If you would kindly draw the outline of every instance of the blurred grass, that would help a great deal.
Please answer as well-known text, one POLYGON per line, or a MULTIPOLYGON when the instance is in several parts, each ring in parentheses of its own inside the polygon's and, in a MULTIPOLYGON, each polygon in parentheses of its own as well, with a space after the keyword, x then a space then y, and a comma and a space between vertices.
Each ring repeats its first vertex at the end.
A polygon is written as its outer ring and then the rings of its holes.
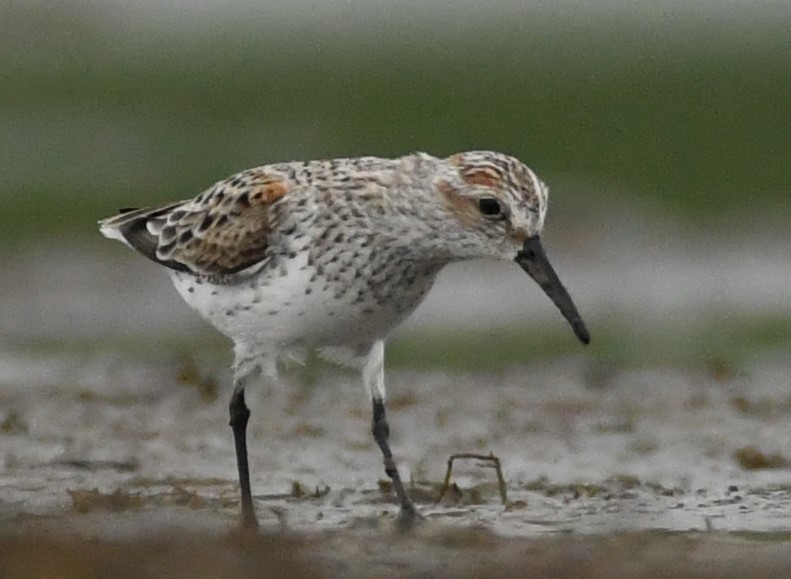
POLYGON ((669 327, 654 323, 649 327, 639 327, 625 321, 613 321, 591 327, 592 342, 587 346, 579 345, 566 327, 548 329, 500 330, 483 333, 442 332, 406 335, 393 339, 388 349, 388 366, 395 368, 431 369, 436 368, 464 371, 494 372, 524 364, 549 362, 560 359, 576 359, 582 363, 617 368, 679 367, 725 373, 749 366, 768 357, 782 359, 791 348, 791 317, 733 317, 727 319, 719 317, 706 319, 686 327, 669 327))
MULTIPOLYGON (((398 334, 387 342, 386 367, 393 370, 439 370, 453 372, 497 373, 528 365, 572 361, 586 365, 594 374, 625 368, 631 369, 669 367, 708 372, 724 378, 735 372, 746 370, 766 360, 784 360, 791 348, 791 316, 753 316, 708 317, 682 327, 653 323, 647 326, 626 320, 600 320, 589 328, 592 336, 591 344, 585 347, 578 343, 567 327, 557 324, 528 328, 504 328, 485 331, 442 330, 414 331, 398 334)), ((101 339, 15 339, 0 346, 10 351, 52 357, 65 356, 88 363, 97 356, 120 356, 126 363, 131 360, 159 361, 179 368, 200 362, 201 367, 214 373, 231 365, 231 342, 208 327, 199 334, 158 334, 154 336, 105 337, 101 339)), ((312 383, 320 380, 324 363, 312 355, 306 367, 288 365, 292 370, 312 383)))
POLYGON ((475 147, 508 151, 528 161, 553 185, 555 209, 584 221, 584 206, 633 204, 703 225, 743 220, 746 213, 770 218, 789 210, 791 110, 791 77, 788 73, 789 45, 783 19, 713 25, 704 17, 674 23, 633 20, 534 22, 527 13, 460 16, 439 29, 416 21, 401 27, 380 22, 363 34, 350 29, 305 34, 294 28, 265 27, 266 22, 229 20, 175 30, 102 19, 84 8, 65 6, 6 10, 0 65, 0 78, 6 79, 0 94, 0 161, 5 173, 0 189, 0 214, 20 217, 4 220, 0 240, 25 240, 52 234, 94 236, 94 221, 119 207, 189 197, 235 170, 276 160, 367 154, 391 156, 418 149, 441 155, 475 147))

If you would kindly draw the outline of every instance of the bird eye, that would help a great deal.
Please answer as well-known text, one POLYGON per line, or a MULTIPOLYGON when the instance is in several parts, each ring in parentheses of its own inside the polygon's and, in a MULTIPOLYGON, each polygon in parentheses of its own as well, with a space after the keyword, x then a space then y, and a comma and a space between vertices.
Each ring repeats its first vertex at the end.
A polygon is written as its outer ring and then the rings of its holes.
POLYGON ((479 209, 483 215, 490 216, 496 216, 500 215, 502 210, 499 202, 495 198, 484 197, 479 200, 479 209))

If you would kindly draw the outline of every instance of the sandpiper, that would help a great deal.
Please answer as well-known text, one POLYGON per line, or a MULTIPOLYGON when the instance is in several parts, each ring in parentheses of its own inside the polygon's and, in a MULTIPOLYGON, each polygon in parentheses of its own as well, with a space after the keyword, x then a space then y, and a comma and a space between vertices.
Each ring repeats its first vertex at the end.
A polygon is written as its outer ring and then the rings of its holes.
POLYGON ((450 262, 483 257, 515 261, 533 278, 558 307, 580 341, 587 344, 590 336, 573 302, 546 257, 540 238, 548 205, 548 189, 532 170, 514 157, 492 151, 472 151, 439 158, 420 152, 395 159, 368 157, 271 164, 238 172, 191 199, 155 208, 128 209, 99 223, 103 235, 121 241, 167 269, 179 293, 190 306, 235 343, 233 390, 229 406, 241 492, 242 526, 256 527, 247 456, 246 428, 250 413, 244 398, 245 388, 256 378, 275 386, 279 359, 301 355, 311 348, 327 359, 359 370, 373 404, 372 434, 384 457, 384 467, 400 503, 400 520, 408 524, 419 515, 402 484, 389 444, 389 427, 385 416, 384 346, 387 336, 417 307, 430 289, 439 271, 450 262))

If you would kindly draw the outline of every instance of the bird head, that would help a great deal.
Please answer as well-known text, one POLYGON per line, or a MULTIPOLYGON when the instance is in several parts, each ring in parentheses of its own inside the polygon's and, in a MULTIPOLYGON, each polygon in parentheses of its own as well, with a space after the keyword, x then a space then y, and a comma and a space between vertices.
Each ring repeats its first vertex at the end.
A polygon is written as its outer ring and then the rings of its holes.
POLYGON ((456 154, 446 159, 450 176, 437 176, 434 185, 448 211, 459 223, 465 234, 458 242, 460 254, 471 257, 494 257, 502 259, 513 259, 534 279, 560 310, 571 326, 578 339, 586 344, 590 341, 589 334, 572 299, 551 265, 542 246, 541 237, 548 205, 548 188, 533 170, 514 157, 490 151, 473 151, 456 154))

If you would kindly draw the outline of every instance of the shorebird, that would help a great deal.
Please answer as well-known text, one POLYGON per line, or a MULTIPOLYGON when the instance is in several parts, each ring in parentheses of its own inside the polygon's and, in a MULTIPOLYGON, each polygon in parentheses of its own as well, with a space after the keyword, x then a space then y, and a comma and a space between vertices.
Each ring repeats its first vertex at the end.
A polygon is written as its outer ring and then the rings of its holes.
POLYGON ((490 151, 469 151, 441 159, 421 152, 394 159, 368 157, 270 164, 240 172, 218 182, 194 198, 154 208, 128 209, 99 223, 103 235, 118 240, 167 269, 178 292, 188 304, 235 343, 233 390, 229 406, 240 484, 242 526, 252 528, 258 525, 251 494, 246 432, 250 412, 245 402, 245 388, 257 378, 276 386, 278 361, 313 350, 337 363, 357 369, 372 401, 372 434, 383 455, 385 471, 400 502, 399 520, 408 524, 420 516, 403 485, 389 445, 389 428, 385 411, 384 351, 386 338, 423 300, 441 269, 450 263, 476 258, 515 260, 555 303, 581 342, 589 343, 589 334, 570 296, 548 260, 540 239, 548 206, 548 188, 530 168, 512 156, 490 151))

